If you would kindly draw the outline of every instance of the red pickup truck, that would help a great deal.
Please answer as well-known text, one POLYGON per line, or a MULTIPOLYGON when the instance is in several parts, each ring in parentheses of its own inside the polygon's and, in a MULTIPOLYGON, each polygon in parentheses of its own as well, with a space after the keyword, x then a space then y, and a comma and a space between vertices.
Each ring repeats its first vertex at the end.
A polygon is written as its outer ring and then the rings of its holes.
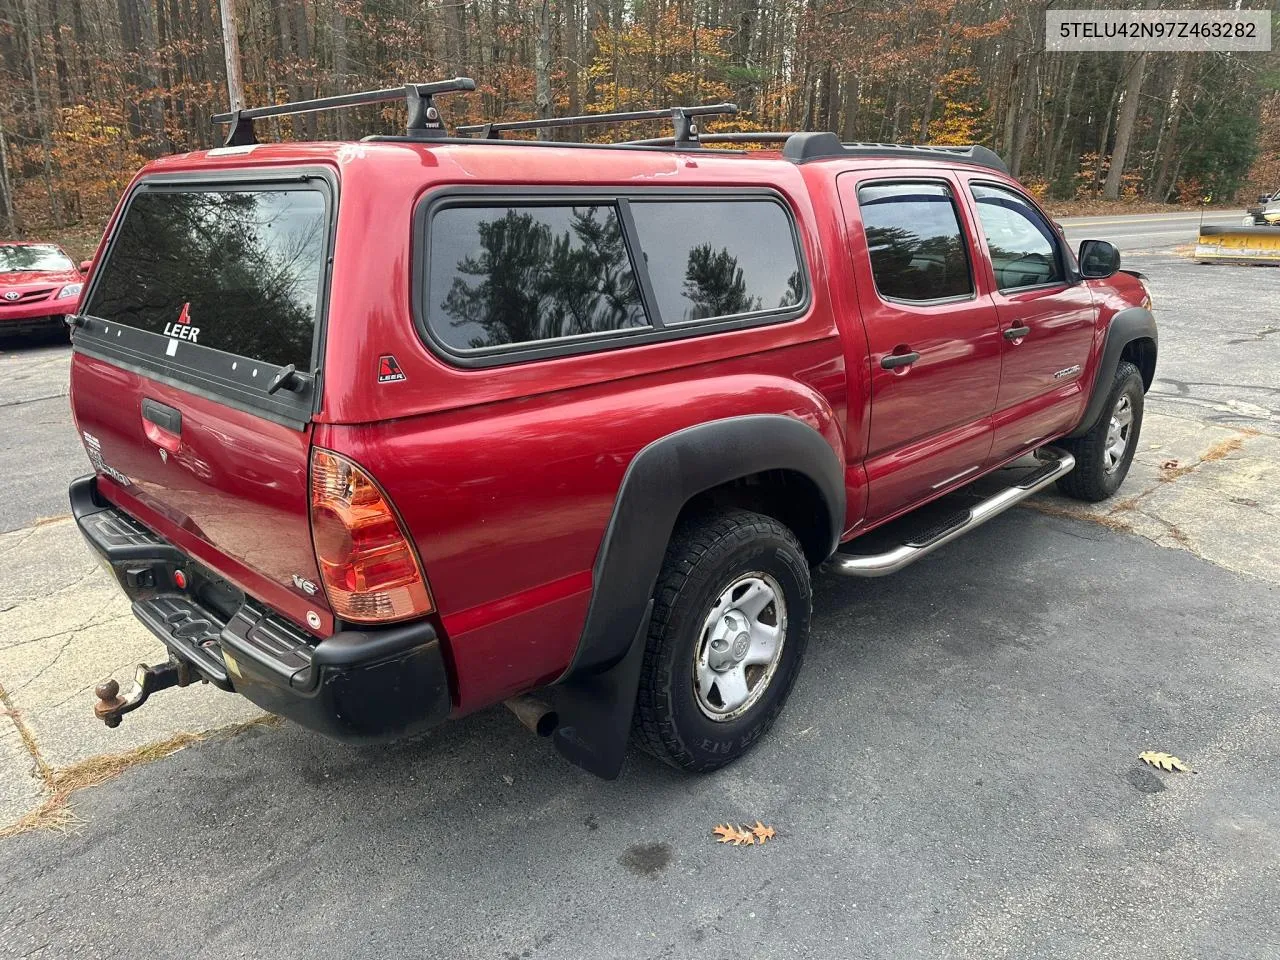
POLYGON ((809 633, 813 575, 879 576, 902 568, 1052 482, 1083 500, 1111 496, 1129 469, 1156 360, 1156 330, 1144 281, 1121 271, 1112 245, 1086 240, 1078 256, 990 150, 843 144, 830 132, 769 136, 781 149, 746 153, 730 136, 697 135, 702 108, 675 109, 675 137, 613 145, 503 140, 508 125, 487 125, 478 138, 445 133, 429 85, 408 88, 410 130, 351 143, 256 144, 251 121, 280 107, 238 113, 229 146, 153 161, 128 188, 102 242, 73 332, 72 409, 95 473, 71 484, 72 510, 81 529, 172 657, 142 668, 126 696, 112 680, 98 687, 97 715, 113 726, 157 689, 206 681, 333 737, 359 742, 398 737, 503 701, 569 759, 602 776, 617 776, 628 739, 682 769, 709 771, 744 753, 774 721, 798 673, 809 633))

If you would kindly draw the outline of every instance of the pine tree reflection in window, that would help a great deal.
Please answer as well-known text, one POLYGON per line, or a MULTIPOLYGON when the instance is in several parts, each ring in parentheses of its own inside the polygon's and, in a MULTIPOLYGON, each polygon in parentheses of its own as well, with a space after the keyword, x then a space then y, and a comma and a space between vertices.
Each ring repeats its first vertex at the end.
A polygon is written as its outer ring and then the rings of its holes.
POLYGON ((804 282, 795 248, 791 225, 782 206, 770 199, 702 199, 675 201, 635 200, 630 206, 664 323, 704 320, 796 306, 804 300, 804 282))
POLYGON ((969 295, 973 291, 966 249, 949 189, 941 184, 912 183, 863 186, 858 191, 859 204, 876 286, 883 297, 911 301, 924 301, 969 295))
POLYGON ((429 320, 435 333, 454 349, 472 349, 644 327, 647 323, 616 212, 610 205, 565 207, 488 208, 456 207, 440 211, 433 219, 429 290, 431 301, 429 320))
POLYGON ((759 309, 762 304, 761 298, 748 295, 742 268, 725 247, 714 252, 710 244, 702 244, 692 248, 689 253, 684 283, 684 297, 691 304, 682 319, 700 319, 744 313, 759 309))
POLYGON ((325 220, 323 195, 313 190, 215 191, 142 193, 134 198, 114 240, 85 312, 100 318, 157 333, 176 320, 187 303, 192 324, 199 329, 198 344, 280 365, 293 363, 300 369, 310 369, 314 326, 322 268, 325 220))

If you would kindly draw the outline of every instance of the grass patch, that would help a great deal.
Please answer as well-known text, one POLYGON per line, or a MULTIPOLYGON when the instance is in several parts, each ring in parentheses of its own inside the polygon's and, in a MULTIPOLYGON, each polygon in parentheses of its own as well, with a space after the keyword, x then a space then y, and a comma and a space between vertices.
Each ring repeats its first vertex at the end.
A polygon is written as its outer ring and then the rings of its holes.
POLYGON ((1022 502, 1021 506, 1034 510, 1048 516, 1087 521, 1100 525, 1117 532, 1131 532, 1131 527, 1127 521, 1111 514, 1097 514, 1074 510, 1032 498, 1022 502))
POLYGON ((272 715, 265 715, 246 722, 224 727, 205 733, 180 733, 161 741, 141 746, 125 752, 92 757, 59 770, 51 770, 40 758, 33 739, 28 740, 29 734, 24 737, 51 792, 50 796, 38 807, 10 826, 0 829, 0 840, 33 830, 70 831, 83 822, 67 805, 71 796, 80 790, 101 785, 132 768, 165 758, 191 745, 216 737, 231 737, 257 726, 277 726, 283 721, 272 715))
POLYGON ((1206 463, 1222 460, 1242 448, 1247 437, 1256 435, 1257 431, 1249 430, 1241 430, 1239 436, 1231 437, 1217 442, 1194 463, 1187 465, 1170 465, 1176 462, 1172 461, 1161 467, 1161 482, 1172 482, 1194 471, 1200 466, 1206 463))
POLYGON ((1232 437, 1217 443, 1201 457, 1200 463, 1217 461, 1223 459, 1243 446, 1244 441, 1243 437, 1232 437))

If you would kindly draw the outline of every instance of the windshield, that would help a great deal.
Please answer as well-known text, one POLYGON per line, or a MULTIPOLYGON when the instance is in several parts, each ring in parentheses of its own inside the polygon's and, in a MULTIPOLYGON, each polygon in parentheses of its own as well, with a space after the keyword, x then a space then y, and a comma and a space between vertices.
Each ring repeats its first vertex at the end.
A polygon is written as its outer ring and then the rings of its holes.
POLYGON ((74 271, 74 263, 57 247, 52 245, 13 244, 0 246, 0 273, 11 273, 31 271, 54 272, 74 271))

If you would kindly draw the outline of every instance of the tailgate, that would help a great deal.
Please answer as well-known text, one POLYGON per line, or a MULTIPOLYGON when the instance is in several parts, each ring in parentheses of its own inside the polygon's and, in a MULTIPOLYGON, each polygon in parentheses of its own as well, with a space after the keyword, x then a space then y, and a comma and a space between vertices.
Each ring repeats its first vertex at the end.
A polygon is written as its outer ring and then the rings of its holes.
POLYGON ((307 479, 335 194, 327 176, 288 177, 174 181, 144 178, 130 195, 84 297, 73 339, 71 405, 103 495, 238 587, 322 635, 332 629, 311 543, 307 479))

